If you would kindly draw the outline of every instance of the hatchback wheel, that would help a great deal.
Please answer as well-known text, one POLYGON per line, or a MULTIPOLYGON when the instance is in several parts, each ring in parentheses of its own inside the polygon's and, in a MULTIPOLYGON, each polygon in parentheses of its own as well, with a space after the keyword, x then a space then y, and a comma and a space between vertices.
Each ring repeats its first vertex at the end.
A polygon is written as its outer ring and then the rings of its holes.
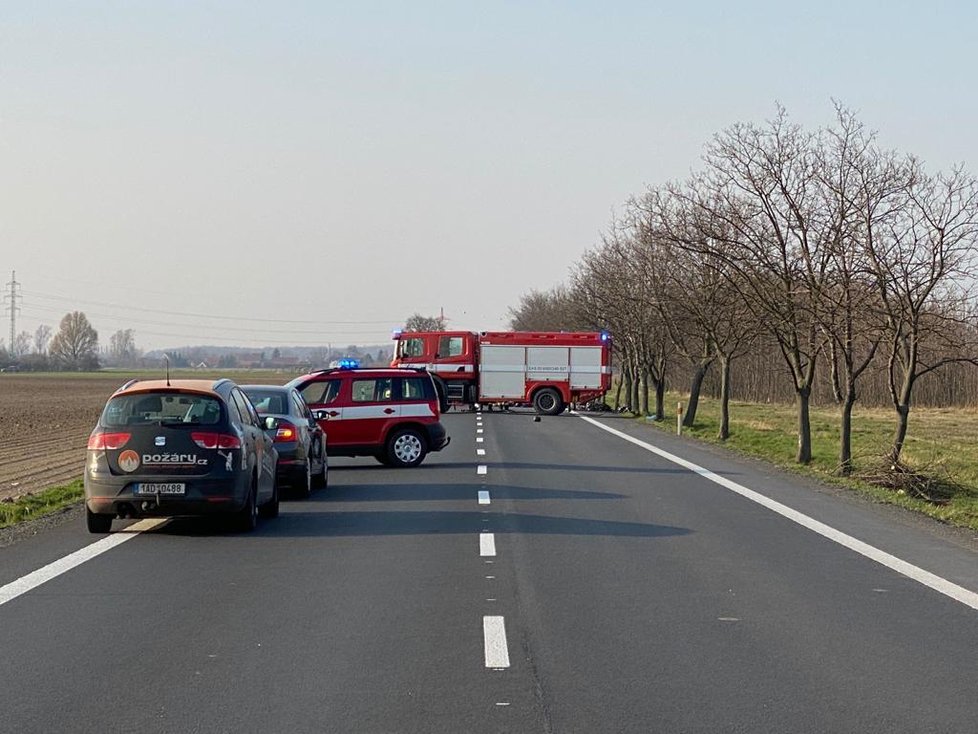
POLYGON ((425 439, 420 432, 415 429, 410 428, 397 431, 390 436, 387 446, 387 456, 392 466, 405 467, 413 467, 419 465, 423 460, 427 452, 427 448, 425 439))

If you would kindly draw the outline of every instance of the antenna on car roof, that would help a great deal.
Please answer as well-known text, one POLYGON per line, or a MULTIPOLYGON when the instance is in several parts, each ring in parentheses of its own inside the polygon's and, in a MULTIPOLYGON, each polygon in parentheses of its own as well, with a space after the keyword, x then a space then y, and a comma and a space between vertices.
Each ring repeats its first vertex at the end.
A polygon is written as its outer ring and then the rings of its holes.
POLYGON ((165 363, 165 367, 166 383, 167 387, 170 387, 169 368, 169 357, 164 352, 163 359, 165 363))

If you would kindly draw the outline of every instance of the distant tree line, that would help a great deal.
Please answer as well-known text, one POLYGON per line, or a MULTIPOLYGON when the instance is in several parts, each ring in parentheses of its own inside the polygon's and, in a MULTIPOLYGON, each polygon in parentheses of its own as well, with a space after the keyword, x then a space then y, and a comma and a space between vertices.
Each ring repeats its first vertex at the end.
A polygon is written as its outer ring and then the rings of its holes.
POLYGON ((663 418, 666 380, 683 381, 690 394, 684 422, 694 423, 701 389, 716 390, 721 404, 720 438, 729 436, 729 401, 733 395, 752 400, 793 400, 798 411, 797 462, 811 461, 811 401, 837 403, 840 409, 839 471, 851 473, 852 410, 858 400, 894 408, 894 428, 889 460, 899 462, 913 403, 972 405, 978 404, 978 336, 973 276, 978 250, 978 182, 961 167, 930 174, 918 158, 884 149, 852 112, 836 104, 834 123, 814 131, 790 122, 783 108, 766 124, 739 123, 716 134, 706 146, 701 167, 684 180, 654 186, 628 200, 595 247, 575 263, 569 283, 549 291, 527 293, 510 313, 513 329, 608 328, 613 334, 622 381, 614 400, 634 412, 649 413, 648 392, 655 395, 654 414, 663 418))

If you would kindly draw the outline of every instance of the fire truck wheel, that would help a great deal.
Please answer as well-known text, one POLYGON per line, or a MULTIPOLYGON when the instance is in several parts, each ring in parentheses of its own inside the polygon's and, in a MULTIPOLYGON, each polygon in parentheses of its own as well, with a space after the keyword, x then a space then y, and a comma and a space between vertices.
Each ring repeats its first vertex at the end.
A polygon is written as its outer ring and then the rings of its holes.
POLYGON ((412 428, 406 428, 393 432, 387 442, 387 456, 392 466, 403 467, 413 467, 419 465, 423 460, 427 452, 426 441, 420 432, 412 428))
POLYGON ((533 406, 538 413, 548 415, 556 415, 563 411, 565 406, 558 391, 552 388, 543 388, 534 394, 533 401, 533 406))

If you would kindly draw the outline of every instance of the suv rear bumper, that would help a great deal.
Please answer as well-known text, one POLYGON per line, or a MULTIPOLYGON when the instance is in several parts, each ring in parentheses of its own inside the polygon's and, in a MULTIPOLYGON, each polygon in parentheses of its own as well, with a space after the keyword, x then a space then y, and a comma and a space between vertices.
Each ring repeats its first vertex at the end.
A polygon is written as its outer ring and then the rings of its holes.
POLYGON ((428 451, 439 451, 449 445, 450 439, 444 427, 440 422, 427 425, 428 439, 428 451))

